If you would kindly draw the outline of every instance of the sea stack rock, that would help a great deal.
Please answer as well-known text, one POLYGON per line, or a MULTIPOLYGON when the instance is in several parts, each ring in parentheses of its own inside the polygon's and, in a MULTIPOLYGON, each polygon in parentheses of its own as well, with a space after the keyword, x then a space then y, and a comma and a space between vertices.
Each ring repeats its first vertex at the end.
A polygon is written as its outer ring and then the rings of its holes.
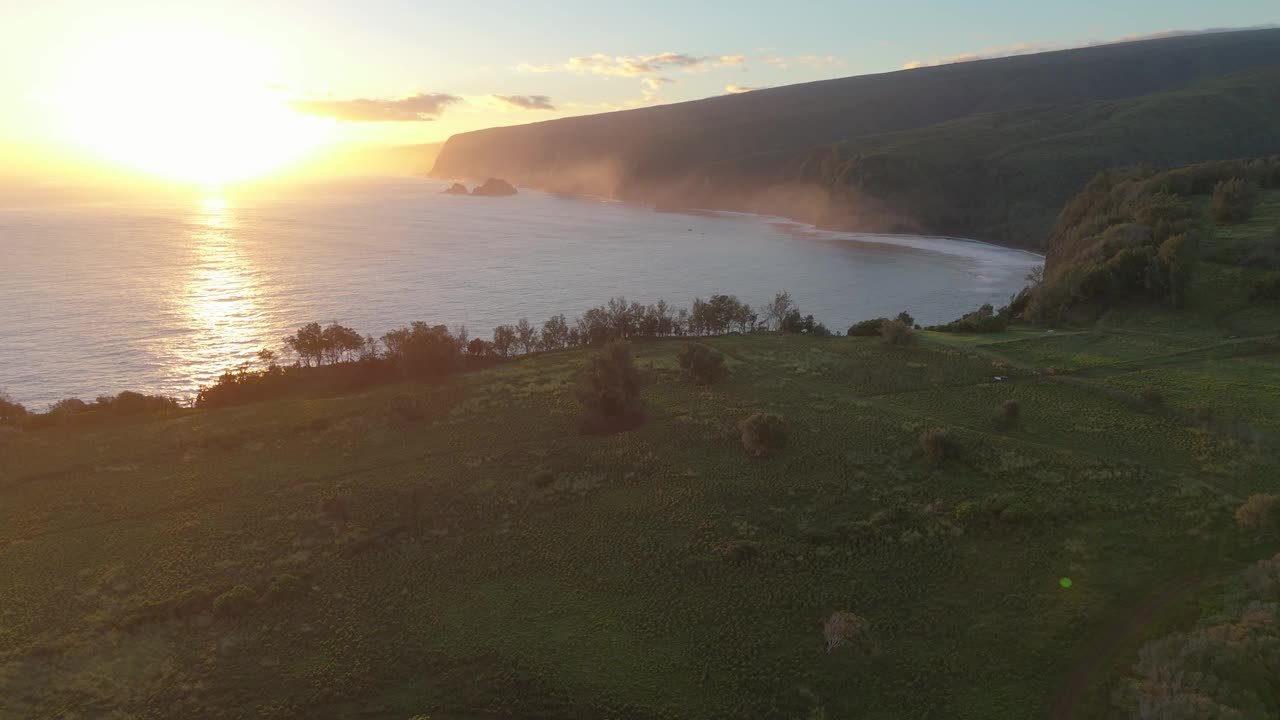
POLYGON ((467 195, 469 192, 466 186, 460 183, 453 183, 449 188, 443 191, 443 194, 460 195, 467 195))
POLYGON ((497 178, 490 178, 481 185, 475 188, 471 194, 478 196, 507 196, 517 194, 517 190, 510 184, 504 180, 497 178))

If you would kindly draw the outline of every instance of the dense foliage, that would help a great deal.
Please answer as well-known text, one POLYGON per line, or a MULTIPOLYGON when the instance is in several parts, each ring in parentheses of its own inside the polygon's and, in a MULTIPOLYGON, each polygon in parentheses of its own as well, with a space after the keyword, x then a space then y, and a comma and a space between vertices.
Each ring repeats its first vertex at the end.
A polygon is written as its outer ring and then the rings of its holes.
MULTIPOLYGON (((1262 159, 1201 164, 1162 172, 1140 168, 1105 172, 1093 180, 1060 214, 1043 275, 1029 294, 1020 299, 1019 308, 1028 319, 1052 323, 1070 319, 1089 319, 1108 308, 1139 298, 1178 307, 1184 306, 1203 244, 1212 239, 1215 232, 1200 213, 1197 197, 1213 193, 1234 195, 1242 187, 1280 188, 1280 155, 1262 159)), ((1213 257, 1215 261, 1239 262, 1232 257, 1213 257)))
POLYGON ((729 372, 724 365, 724 358, 723 354, 702 344, 687 343, 682 346, 677 356, 677 362, 696 383, 707 385, 712 384, 725 376, 729 372))
POLYGON ((748 456, 758 458, 770 456, 781 452, 787 445, 786 427, 782 418, 776 414, 764 412, 756 412, 740 421, 738 427, 743 448, 748 456))

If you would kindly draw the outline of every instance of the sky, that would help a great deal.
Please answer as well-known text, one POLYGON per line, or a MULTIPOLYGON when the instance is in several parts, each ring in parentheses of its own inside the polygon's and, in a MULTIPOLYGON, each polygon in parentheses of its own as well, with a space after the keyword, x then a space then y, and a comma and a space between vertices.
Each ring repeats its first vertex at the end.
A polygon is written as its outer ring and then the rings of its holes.
POLYGON ((248 176, 335 144, 440 142, 461 131, 715 96, 730 92, 883 71, 970 57, 1074 46, 1171 31, 1271 25, 1280 19, 1276 0, 1123 0, 1087 4, 997 0, 882 2, 651 0, 646 2, 487 0, 480 2, 404 0, 224 0, 217 2, 42 0, 0 0, 0 170, 64 171, 90 159, 169 175, 248 176))

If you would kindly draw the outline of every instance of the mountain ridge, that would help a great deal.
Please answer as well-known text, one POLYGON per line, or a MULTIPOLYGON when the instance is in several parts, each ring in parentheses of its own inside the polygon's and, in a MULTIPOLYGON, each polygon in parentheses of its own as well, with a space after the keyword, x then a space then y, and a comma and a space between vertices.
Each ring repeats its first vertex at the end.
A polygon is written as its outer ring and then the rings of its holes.
MULTIPOLYGON (((462 133, 448 139, 430 174, 444 178, 499 177, 537 189, 593 194, 669 207, 694 206, 767 212, 844 229, 884 231, 920 229, 937 234, 973 234, 972 227, 922 224, 908 217, 864 225, 832 222, 832 215, 848 215, 848 198, 839 198, 833 214, 829 188, 806 183, 792 173, 814 148, 887 133, 918 130, 976 115, 1050 105, 1122 100, 1175 90, 1236 73, 1280 66, 1280 29, 1263 29, 1173 37, 983 60, 813 82, 673 104, 462 133), (750 197, 768 190, 769 198, 750 197)), ((1043 242, 996 233, 979 233, 979 239, 1026 247, 1042 247, 1043 242)), ((1220 158, 1196 156, 1178 160, 1188 162, 1220 158)), ((1249 147, 1240 154, 1273 152, 1249 147)))

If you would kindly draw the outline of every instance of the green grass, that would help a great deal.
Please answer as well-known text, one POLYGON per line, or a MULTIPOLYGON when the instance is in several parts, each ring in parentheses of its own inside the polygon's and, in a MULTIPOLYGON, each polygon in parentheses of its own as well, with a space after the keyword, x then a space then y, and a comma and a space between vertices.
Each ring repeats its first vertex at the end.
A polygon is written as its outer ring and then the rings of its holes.
MULTIPOLYGON (((747 336, 704 340, 725 355, 733 375, 711 388, 692 385, 673 368, 678 342, 641 343, 636 348, 652 419, 639 431, 610 437, 579 436, 569 385, 582 351, 536 356, 435 384, 388 387, 349 397, 290 400, 106 427, 27 432, 10 439, 0 471, 0 649, 0 690, 20 716, 95 714, 108 708, 144 716, 277 717, 408 716, 457 717, 803 717, 820 706, 832 717, 1019 718, 1043 714, 1092 637, 1157 583, 1221 562, 1234 497, 1275 467, 1270 457, 1249 454, 1229 488, 1212 460, 1230 440, 952 347, 888 348, 874 340, 747 336), (206 603, 180 619, 153 610, 192 589, 265 588, 282 573, 303 578, 301 593, 234 618, 213 617, 206 603), (740 450, 733 423, 757 408, 783 414, 792 436, 788 451, 771 461, 751 461, 740 450), (872 656, 823 652, 821 621, 842 608, 870 619, 879 651, 872 656), (961 453, 936 470, 916 448, 922 430, 949 426, 961 453), (420 426, 398 427, 386 411, 400 393, 417 397, 428 416, 420 426), (1023 403, 1023 418, 1014 429, 992 427, 993 409, 1007 396, 1023 403), (330 525, 317 508, 327 495, 346 498, 351 522, 330 525), (717 549, 733 542, 752 542, 760 553, 752 561, 733 563, 717 549), (1005 509, 979 523, 963 513, 967 503, 1005 509)), ((1265 372, 1241 358, 1223 378, 1265 372)), ((1249 389, 1225 379, 1221 394, 1249 389)))
MULTIPOLYGON (((1144 640, 1192 624, 1197 597, 1182 597, 1109 646, 1156 592, 1239 569, 1265 553, 1231 519, 1244 496, 1273 489, 1280 461, 1280 351, 1277 314, 1243 299, 1250 270, 1206 261, 1199 270, 1188 310, 1133 305, 1114 309, 1092 328, 1053 331, 1021 327, 990 336, 920 332, 917 346, 888 347, 877 339, 758 335, 697 339, 724 354, 730 376, 713 386, 694 385, 677 369, 678 340, 641 342, 634 347, 650 418, 639 430, 612 436, 581 436, 571 383, 588 350, 540 354, 432 383, 402 384, 342 397, 302 397, 234 408, 0 434, 0 715, 18 717, 407 718, 420 714, 447 720, 522 718, 1005 718, 1044 717, 1063 695, 1079 698, 1075 718, 1125 717, 1111 694, 1144 640), (735 425, 754 411, 778 413, 788 425, 788 448, 767 462, 746 458, 735 425), (876 652, 825 652, 821 622, 840 609, 869 620, 876 652), (925 459, 919 437, 932 428, 947 429, 952 452, 939 467, 925 459), (422 422, 405 424, 390 409, 407 394, 424 410, 422 422), (230 613, 224 593, 241 585, 256 602, 230 613), (997 422, 997 410, 1010 399, 1022 410, 1013 423, 997 422)), ((1219 233, 1238 245, 1265 232, 1273 206, 1264 203, 1262 217, 1219 233)))

